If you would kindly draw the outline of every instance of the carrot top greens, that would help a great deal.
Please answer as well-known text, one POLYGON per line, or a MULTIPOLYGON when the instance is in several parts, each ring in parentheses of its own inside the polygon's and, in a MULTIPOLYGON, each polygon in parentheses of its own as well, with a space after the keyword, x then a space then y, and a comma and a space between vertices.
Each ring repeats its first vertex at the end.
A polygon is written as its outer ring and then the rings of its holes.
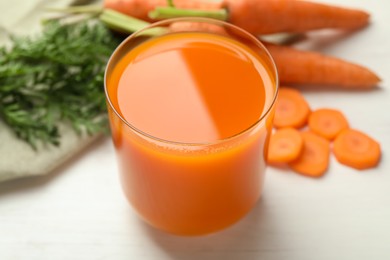
POLYGON ((0 47, 0 118, 13 129, 17 136, 27 141, 34 147, 39 143, 50 143, 58 146, 60 136, 57 125, 61 122, 69 122, 77 132, 97 133, 102 131, 106 128, 105 101, 103 86, 104 71, 107 60, 119 42, 102 24, 98 23, 93 24, 83 21, 76 23, 61 25, 57 22, 50 22, 44 26, 42 33, 34 37, 11 37, 12 43, 12 48, 0 47))

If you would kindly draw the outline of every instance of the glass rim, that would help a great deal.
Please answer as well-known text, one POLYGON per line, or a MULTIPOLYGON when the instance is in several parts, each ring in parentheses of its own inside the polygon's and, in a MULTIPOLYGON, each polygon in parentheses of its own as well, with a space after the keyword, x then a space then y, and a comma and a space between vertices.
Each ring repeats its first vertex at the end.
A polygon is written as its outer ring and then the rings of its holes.
POLYGON ((275 104, 279 89, 279 82, 278 71, 274 60, 268 50, 260 40, 245 30, 237 26, 227 22, 211 18, 195 17, 181 17, 179 18, 174 18, 166 19, 152 23, 149 25, 135 32, 128 36, 119 44, 111 55, 107 63, 104 75, 104 88, 106 100, 109 106, 118 118, 128 127, 139 135, 158 142, 178 146, 210 146, 220 144, 229 141, 245 134, 256 128, 269 114, 275 104), (113 61, 120 50, 129 42, 143 32, 158 26, 175 22, 184 22, 201 22, 210 23, 232 28, 239 31, 249 38, 265 53, 271 64, 271 69, 275 74, 275 89, 271 103, 262 111, 265 111, 255 122, 243 130, 233 135, 224 138, 206 142, 184 142, 168 140, 149 134, 136 127, 126 120, 117 110, 111 101, 107 85, 107 72, 113 61))

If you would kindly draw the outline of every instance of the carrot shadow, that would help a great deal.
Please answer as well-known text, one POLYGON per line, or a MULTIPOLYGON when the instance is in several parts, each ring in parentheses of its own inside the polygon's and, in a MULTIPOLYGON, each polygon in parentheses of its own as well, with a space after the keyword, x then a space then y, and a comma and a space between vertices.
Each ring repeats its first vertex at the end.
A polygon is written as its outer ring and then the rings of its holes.
POLYGON ((380 83, 380 85, 372 87, 373 88, 350 87, 344 87, 328 85, 320 85, 312 84, 314 85, 306 84, 308 85, 303 85, 285 84, 291 87, 293 87, 305 93, 327 93, 325 92, 337 94, 354 93, 358 93, 356 94, 362 93, 383 92, 385 91, 384 87, 379 86, 384 83, 380 83))
POLYGON ((354 30, 340 30, 326 29, 309 32, 305 34, 306 37, 299 41, 292 46, 302 49, 310 51, 322 51, 327 48, 329 48, 333 45, 339 42, 347 40, 351 40, 355 37, 359 37, 359 34, 366 32, 364 31, 368 27, 354 30))

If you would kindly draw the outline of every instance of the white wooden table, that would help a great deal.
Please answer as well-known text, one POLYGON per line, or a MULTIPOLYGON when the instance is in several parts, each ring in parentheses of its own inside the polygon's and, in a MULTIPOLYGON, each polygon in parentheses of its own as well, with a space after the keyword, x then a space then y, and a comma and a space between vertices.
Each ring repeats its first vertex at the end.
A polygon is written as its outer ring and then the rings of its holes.
POLYGON ((324 2, 335 3, 364 8, 373 14, 371 26, 362 31, 347 35, 335 34, 330 38, 321 33, 309 44, 304 44, 300 47, 317 50, 363 64, 377 72, 384 79, 380 89, 364 92, 306 89, 304 93, 313 108, 334 107, 344 111, 353 127, 365 131, 380 141, 383 151, 381 166, 373 170, 359 172, 343 166, 332 159, 330 169, 326 176, 320 179, 305 178, 292 172, 268 168, 264 194, 261 200, 248 216, 236 225, 222 232, 210 236, 188 238, 169 235, 153 229, 141 222, 126 202, 120 188, 114 151, 111 141, 106 138, 97 142, 75 159, 49 176, 12 181, 0 184, 0 259, 164 259, 254 259, 271 260, 275 259, 306 260, 351 259, 355 260, 378 259, 390 259, 390 167, 389 163, 390 137, 390 2, 386 0, 329 0, 324 2))

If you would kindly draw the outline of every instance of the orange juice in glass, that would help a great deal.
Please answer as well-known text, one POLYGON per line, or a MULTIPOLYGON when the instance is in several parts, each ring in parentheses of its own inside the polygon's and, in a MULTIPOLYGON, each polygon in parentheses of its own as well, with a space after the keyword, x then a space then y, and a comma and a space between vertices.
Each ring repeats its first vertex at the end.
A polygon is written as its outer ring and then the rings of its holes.
POLYGON ((156 228, 179 235, 198 235, 218 231, 235 223, 253 208, 261 194, 266 166, 265 160, 268 141, 271 130, 278 82, 275 66, 269 54, 258 40, 238 27, 222 22, 208 19, 180 18, 159 22, 131 35, 117 49, 112 56, 106 70, 105 86, 112 136, 118 158, 122 186, 127 199, 142 219, 156 228))

